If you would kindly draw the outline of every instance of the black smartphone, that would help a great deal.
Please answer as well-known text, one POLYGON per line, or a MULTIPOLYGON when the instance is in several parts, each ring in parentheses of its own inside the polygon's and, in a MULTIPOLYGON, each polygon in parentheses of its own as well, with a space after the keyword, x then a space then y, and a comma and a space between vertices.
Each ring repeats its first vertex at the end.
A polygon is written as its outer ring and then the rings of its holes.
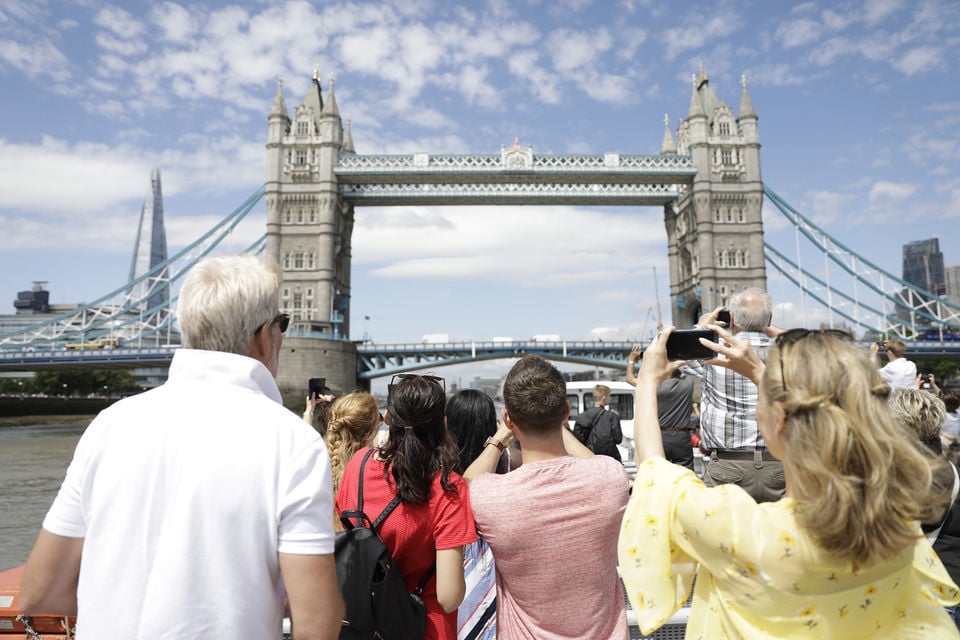
POLYGON ((731 316, 729 310, 723 309, 718 312, 717 319, 719 322, 723 322, 725 328, 729 328, 731 321, 731 316))
POLYGON ((325 382, 325 378, 310 378, 308 381, 308 394, 310 398, 314 399, 323 394, 326 386, 325 382))
POLYGON ((670 334, 666 344, 667 356, 669 360, 690 360, 711 358, 715 356, 715 352, 700 344, 699 339, 704 338, 714 342, 718 342, 718 335, 711 330, 692 329, 694 330, 676 330, 670 334))

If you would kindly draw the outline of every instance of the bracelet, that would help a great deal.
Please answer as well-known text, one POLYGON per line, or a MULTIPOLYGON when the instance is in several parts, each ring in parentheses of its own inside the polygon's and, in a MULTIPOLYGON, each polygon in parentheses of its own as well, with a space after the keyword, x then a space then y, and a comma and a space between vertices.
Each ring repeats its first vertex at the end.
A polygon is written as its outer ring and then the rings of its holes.
POLYGON ((490 435, 487 439, 484 446, 493 445, 497 447, 501 452, 505 449, 505 445, 494 437, 490 435))

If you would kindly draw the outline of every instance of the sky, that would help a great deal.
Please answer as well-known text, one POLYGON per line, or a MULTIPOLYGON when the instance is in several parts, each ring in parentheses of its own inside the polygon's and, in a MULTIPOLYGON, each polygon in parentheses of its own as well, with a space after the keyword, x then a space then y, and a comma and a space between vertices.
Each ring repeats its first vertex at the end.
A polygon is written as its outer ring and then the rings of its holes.
MULTIPOLYGON (((281 76, 289 110, 302 102, 316 64, 325 93, 334 74, 336 98, 359 153, 497 153, 516 139, 536 153, 658 154, 668 114, 672 130, 689 109, 692 76, 702 64, 718 97, 737 111, 744 74, 759 121, 763 182, 849 248, 899 277, 903 243, 938 236, 947 266, 960 264, 960 90, 952 73, 960 68, 960 4, 953 0, 887 0, 815 2, 622 0, 399 0, 383 2, 102 2, 98 0, 3 0, 0 11, 0 313, 12 313, 16 293, 44 280, 54 303, 86 302, 120 287, 128 278, 138 219, 154 166, 161 169, 168 243, 171 255, 232 211, 265 181, 267 117, 281 76)), ((649 335, 659 319, 670 324, 669 281, 662 207, 472 207, 358 208, 353 236, 352 337, 383 343, 420 342, 425 334, 448 334, 453 341, 556 334, 566 340, 632 340, 649 335)), ((812 325, 826 315, 768 267, 768 288, 777 303, 774 321, 783 326, 812 325)), ((781 214, 767 203, 764 210, 766 241, 791 256, 799 243, 781 214)), ((241 251, 265 231, 265 204, 259 204, 224 247, 241 251)))

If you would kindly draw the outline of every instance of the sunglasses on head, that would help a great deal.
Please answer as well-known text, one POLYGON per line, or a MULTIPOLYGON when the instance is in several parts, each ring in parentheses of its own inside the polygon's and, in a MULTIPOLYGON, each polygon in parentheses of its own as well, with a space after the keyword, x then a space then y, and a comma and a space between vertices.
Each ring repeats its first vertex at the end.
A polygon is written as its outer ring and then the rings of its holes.
MULTIPOLYGON (((833 329, 810 329, 796 328, 784 332, 778 335, 775 339, 776 345, 781 348, 788 345, 793 344, 809 336, 814 335, 829 337, 851 342, 854 341, 853 335, 845 331, 833 329)), ((784 365, 785 355, 781 349, 780 358, 780 369, 782 386, 785 392, 787 388, 785 378, 785 369, 784 365)))
POLYGON ((290 319, 289 315, 284 313, 280 313, 270 322, 264 324, 257 328, 255 334, 259 332, 264 326, 268 326, 274 324, 278 324, 281 333, 284 333, 287 329, 289 325, 290 319))

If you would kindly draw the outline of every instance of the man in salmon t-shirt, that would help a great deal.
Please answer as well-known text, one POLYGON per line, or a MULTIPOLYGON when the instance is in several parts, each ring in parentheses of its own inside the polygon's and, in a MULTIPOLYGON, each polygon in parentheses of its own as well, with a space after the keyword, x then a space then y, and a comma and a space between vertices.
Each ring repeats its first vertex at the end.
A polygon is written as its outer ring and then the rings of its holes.
POLYGON ((489 543, 495 559, 497 579, 497 640, 567 640, 587 638, 594 640, 625 640, 629 636, 622 590, 617 571, 617 537, 628 496, 628 481, 623 465, 606 456, 593 456, 565 427, 569 413, 565 382, 559 371, 540 356, 525 356, 510 371, 504 383, 504 421, 514 434, 523 452, 523 466, 505 475, 487 473, 474 478, 469 488, 478 534, 489 543))

